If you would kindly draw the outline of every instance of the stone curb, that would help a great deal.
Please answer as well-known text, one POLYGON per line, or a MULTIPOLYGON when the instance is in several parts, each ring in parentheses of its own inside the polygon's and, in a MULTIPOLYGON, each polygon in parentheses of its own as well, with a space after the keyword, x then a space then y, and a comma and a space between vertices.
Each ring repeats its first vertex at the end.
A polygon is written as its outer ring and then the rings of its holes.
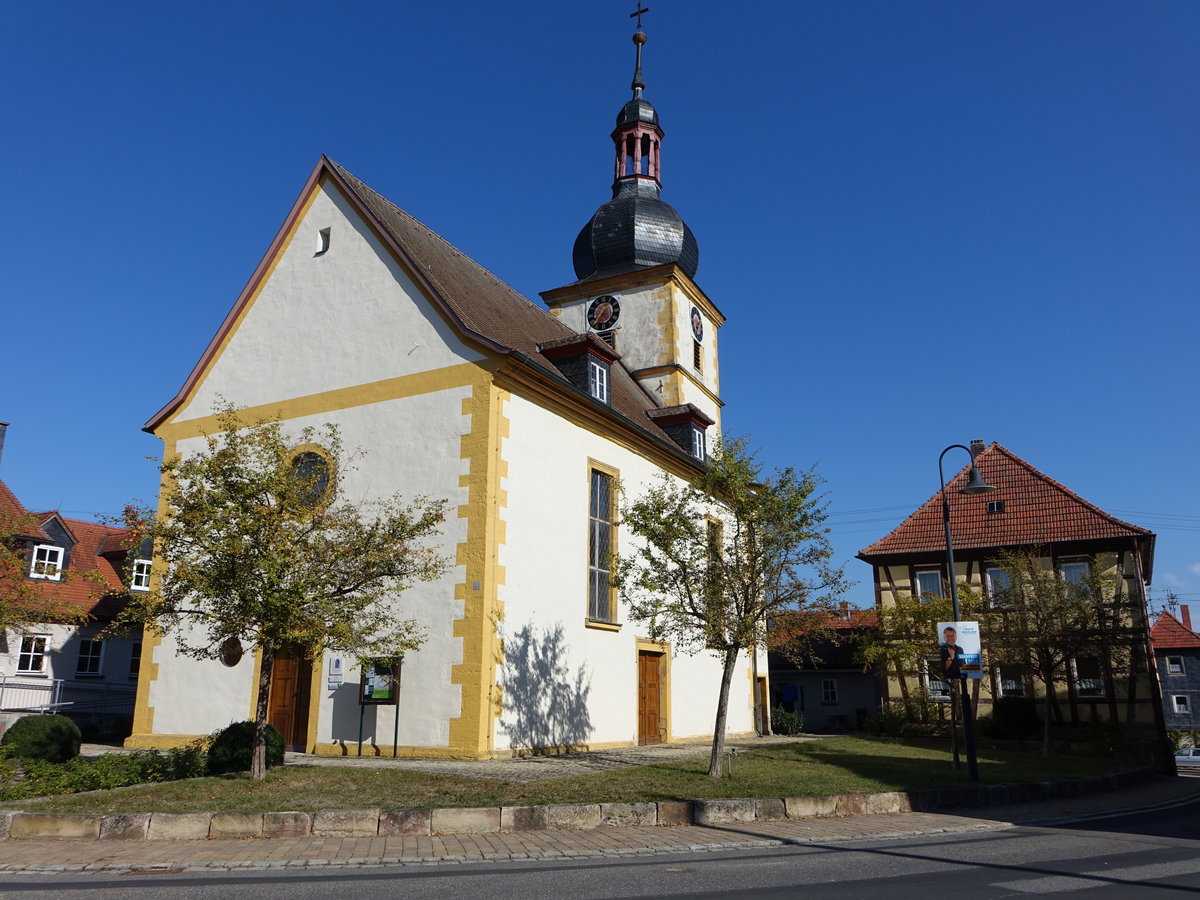
POLYGON ((190 840, 238 837, 334 837, 493 833, 544 830, 589 830, 606 827, 686 825, 730 825, 761 821, 887 814, 965 807, 981 807, 1040 800, 1065 799, 1147 783, 1155 777, 1150 767, 1071 781, 989 785, 866 794, 856 793, 823 796, 703 799, 652 803, 602 803, 474 808, 320 810, 316 812, 224 813, 148 813, 99 815, 51 814, 0 811, 0 839, 190 840))

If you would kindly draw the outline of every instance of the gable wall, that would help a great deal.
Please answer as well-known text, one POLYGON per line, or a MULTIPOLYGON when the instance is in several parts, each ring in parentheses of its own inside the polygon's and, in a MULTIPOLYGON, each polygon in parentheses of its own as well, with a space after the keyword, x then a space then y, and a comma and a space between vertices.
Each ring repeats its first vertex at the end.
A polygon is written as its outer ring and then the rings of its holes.
POLYGON ((220 397, 241 406, 254 407, 286 399, 353 387, 483 359, 483 354, 465 345, 331 182, 324 181, 296 222, 275 263, 194 392, 172 421, 177 422, 208 416, 220 397), (319 231, 330 228, 330 250, 318 256, 319 231))

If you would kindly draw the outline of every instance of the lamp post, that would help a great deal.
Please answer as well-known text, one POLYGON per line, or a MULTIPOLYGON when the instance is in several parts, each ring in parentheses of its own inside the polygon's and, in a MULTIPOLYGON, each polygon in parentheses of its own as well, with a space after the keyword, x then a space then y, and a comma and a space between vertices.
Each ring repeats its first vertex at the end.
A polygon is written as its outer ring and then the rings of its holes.
MULTIPOLYGON (((970 495, 986 493, 996 489, 986 483, 975 465, 975 450, 960 444, 954 444, 944 449, 939 457, 939 471, 948 568, 948 578, 951 592, 953 620, 957 623, 960 618, 959 602, 955 576, 955 569, 950 520, 950 508, 947 496, 943 468, 943 458, 952 449, 962 449, 971 455, 971 463, 967 484, 958 491, 970 495)), ((967 674, 960 672, 960 689, 965 748, 970 779, 975 782, 979 781, 975 744, 974 727, 970 701, 967 690, 967 674)))

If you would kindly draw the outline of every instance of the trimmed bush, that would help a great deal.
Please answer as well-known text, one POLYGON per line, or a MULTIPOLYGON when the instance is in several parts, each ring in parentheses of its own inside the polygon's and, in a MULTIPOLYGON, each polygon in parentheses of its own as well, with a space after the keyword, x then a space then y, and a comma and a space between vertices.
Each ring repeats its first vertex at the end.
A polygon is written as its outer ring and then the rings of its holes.
POLYGON ((771 713, 771 720, 772 730, 775 734, 789 736, 802 734, 804 726, 804 716, 798 713, 788 711, 780 707, 776 707, 771 713))
MULTIPOLYGON (((251 768, 255 723, 250 720, 229 725, 217 735, 209 749, 207 760, 207 774, 214 775, 247 771, 251 768)), ((284 764, 284 741, 279 732, 269 723, 266 728, 266 764, 267 768, 284 764)))
POLYGON ((81 742, 81 733, 77 725, 67 717, 58 715, 35 715, 20 718, 10 726, 0 741, 5 746, 8 756, 24 759, 41 760, 56 763, 63 763, 78 756, 81 742))

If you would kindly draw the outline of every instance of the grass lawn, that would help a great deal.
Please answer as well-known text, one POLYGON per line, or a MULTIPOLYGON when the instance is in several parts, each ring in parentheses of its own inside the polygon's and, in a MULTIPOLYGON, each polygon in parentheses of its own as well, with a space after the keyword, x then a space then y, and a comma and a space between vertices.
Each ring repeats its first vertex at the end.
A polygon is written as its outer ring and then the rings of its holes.
MULTIPOLYGON (((311 811, 336 808, 382 808, 457 807, 589 802, 625 802, 732 797, 791 796, 899 790, 969 784, 965 767, 955 770, 945 742, 849 737, 777 746, 751 751, 734 758, 734 777, 717 780, 707 777, 708 754, 682 760, 529 783, 516 783, 393 769, 286 766, 270 770, 266 779, 256 783, 246 775, 195 779, 148 786, 13 802, 0 806, 40 812, 88 813, 219 811, 311 811)), ((977 758, 983 783, 1044 781, 1086 777, 1129 766, 1108 759, 1041 756, 981 749, 977 758)))

